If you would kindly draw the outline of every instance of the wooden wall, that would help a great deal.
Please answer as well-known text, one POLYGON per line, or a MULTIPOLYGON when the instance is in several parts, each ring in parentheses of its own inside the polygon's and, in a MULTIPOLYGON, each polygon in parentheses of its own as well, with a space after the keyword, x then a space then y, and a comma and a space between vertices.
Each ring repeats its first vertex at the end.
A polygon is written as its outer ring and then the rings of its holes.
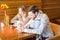
MULTIPOLYGON (((5 3, 9 6, 9 10, 8 8, 7 13, 10 17, 10 21, 12 17, 13 18, 18 12, 18 6, 22 5, 23 3, 26 7, 27 8, 31 5, 35 5, 40 9, 44 11, 49 17, 50 19, 59 18, 60 18, 60 0, 0 0, 0 4, 5 3)), ((4 13, 0 11, 0 21, 3 20, 4 16, 4 13)))
POLYGON ((42 9, 49 17, 49 18, 53 19, 56 18, 60 18, 60 0, 42 0, 42 9))
MULTIPOLYGON (((7 13, 10 17, 10 21, 12 17, 13 18, 18 12, 18 7, 21 5, 25 5, 26 7, 26 8, 30 6, 30 5, 34 5, 38 6, 39 9, 41 9, 41 0, 0 0, 0 4, 4 3, 8 5, 9 7, 8 11, 7 9, 7 13)), ((4 16, 4 13, 0 11, 0 21, 3 20, 4 16)))

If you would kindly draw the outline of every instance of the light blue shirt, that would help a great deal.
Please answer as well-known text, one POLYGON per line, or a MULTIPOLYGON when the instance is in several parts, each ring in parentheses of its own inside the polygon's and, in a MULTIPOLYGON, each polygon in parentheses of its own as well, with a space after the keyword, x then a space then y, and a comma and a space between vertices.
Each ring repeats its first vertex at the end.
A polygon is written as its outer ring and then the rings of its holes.
POLYGON ((39 12, 38 16, 33 20, 34 19, 32 19, 24 26, 28 28, 23 31, 26 32, 35 34, 39 34, 43 36, 44 37, 51 37, 52 35, 52 34, 50 30, 50 24, 48 16, 46 14, 42 13, 39 12), (29 27, 34 28, 32 29, 28 29, 29 27))

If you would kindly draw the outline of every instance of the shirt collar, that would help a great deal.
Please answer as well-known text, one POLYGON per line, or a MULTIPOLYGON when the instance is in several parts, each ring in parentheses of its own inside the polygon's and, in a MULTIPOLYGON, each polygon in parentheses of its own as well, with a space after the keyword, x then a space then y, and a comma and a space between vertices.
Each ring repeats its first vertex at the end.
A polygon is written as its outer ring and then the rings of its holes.
POLYGON ((43 13, 39 11, 37 17, 36 16, 35 21, 37 19, 41 19, 41 17, 43 13))

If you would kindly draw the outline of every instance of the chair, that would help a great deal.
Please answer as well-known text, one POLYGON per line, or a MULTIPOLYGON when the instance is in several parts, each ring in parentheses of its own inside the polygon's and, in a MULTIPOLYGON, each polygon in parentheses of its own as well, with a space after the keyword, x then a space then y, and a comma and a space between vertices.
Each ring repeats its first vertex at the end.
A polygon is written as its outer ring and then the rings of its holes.
POLYGON ((60 25, 52 23, 50 23, 51 25, 51 30, 54 35, 52 37, 45 39, 48 40, 60 40, 60 25))

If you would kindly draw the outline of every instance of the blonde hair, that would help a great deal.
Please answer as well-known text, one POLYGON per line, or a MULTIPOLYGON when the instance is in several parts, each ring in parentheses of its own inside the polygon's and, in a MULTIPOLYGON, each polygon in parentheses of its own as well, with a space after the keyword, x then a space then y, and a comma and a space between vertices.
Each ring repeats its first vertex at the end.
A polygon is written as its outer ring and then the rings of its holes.
POLYGON ((23 12, 26 12, 24 13, 26 18, 28 15, 27 11, 24 5, 22 5, 18 7, 18 9, 21 8, 23 12))

